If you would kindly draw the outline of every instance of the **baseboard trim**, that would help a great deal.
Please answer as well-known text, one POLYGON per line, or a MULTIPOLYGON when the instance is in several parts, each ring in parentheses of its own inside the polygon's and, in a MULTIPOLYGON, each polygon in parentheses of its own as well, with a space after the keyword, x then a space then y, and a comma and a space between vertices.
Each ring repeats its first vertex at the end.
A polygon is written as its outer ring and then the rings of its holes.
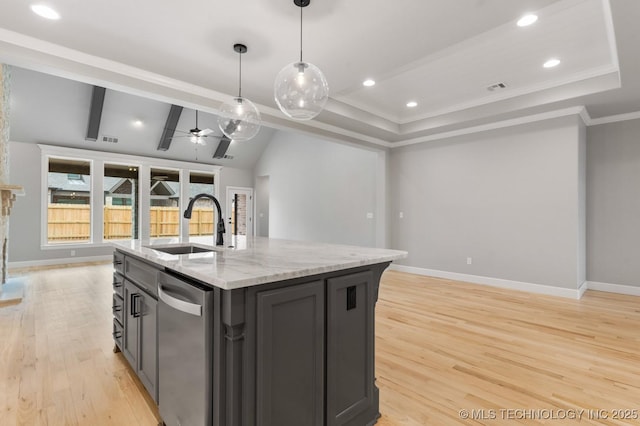
POLYGON ((588 288, 591 290, 622 294, 634 296, 640 296, 640 287, 626 285, 606 283, 589 281, 588 284, 588 288))
POLYGON ((67 258, 61 258, 30 261, 8 262, 7 267, 9 270, 22 268, 46 266, 63 265, 80 263, 108 261, 112 259, 112 255, 102 255, 98 256, 77 257, 67 258))
POLYGON ((539 294, 569 298, 579 300, 587 288, 587 282, 583 283, 578 289, 570 289, 538 284, 515 281, 467 274, 420 268, 396 264, 392 264, 390 269, 402 272, 412 273, 418 275, 429 276, 467 282, 501 288, 523 291, 539 294))
POLYGON ((584 294, 589 288, 588 281, 584 281, 579 287, 578 290, 578 299, 581 299, 584 294))

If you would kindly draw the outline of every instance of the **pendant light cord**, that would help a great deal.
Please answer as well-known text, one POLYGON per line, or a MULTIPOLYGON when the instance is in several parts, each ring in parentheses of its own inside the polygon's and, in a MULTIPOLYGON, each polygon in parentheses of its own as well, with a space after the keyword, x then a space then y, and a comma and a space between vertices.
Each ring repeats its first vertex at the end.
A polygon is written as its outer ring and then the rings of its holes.
POLYGON ((238 97, 241 98, 241 92, 242 86, 241 88, 242 78, 242 53, 240 50, 239 55, 239 93, 238 97))
POLYGON ((303 8, 304 7, 300 6, 300 62, 303 62, 302 55, 302 44, 303 22, 303 8))

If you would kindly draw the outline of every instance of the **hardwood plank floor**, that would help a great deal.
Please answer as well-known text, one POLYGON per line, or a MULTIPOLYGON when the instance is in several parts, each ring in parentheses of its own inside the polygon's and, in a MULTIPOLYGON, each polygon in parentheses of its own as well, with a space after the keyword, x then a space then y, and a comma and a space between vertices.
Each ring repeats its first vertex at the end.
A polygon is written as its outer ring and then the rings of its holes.
POLYGON ((111 301, 112 295, 111 280, 112 266, 108 264, 29 271, 25 276, 25 297, 22 304, 0 308, 0 425, 157 425, 159 417, 142 386, 127 367, 121 353, 113 354, 111 301))
POLYGON ((588 291, 580 301, 525 293, 388 271, 384 275, 376 311, 376 367, 384 425, 529 424, 640 424, 640 298, 600 292, 588 291), (467 414, 486 418, 478 421, 460 418, 467 414), (627 413, 613 410, 628 409, 627 413))
MULTIPOLYGON (((631 425, 640 423, 640 298, 589 291, 580 301, 536 295, 389 271, 384 274, 377 309, 376 366, 382 413, 378 426, 407 425, 595 424, 631 425), (461 410, 475 418, 462 419, 461 410)), ((121 354, 114 354, 111 336, 111 264, 28 271, 23 304, 0 308, 0 425, 156 425, 160 418, 138 380, 132 376, 121 354)))

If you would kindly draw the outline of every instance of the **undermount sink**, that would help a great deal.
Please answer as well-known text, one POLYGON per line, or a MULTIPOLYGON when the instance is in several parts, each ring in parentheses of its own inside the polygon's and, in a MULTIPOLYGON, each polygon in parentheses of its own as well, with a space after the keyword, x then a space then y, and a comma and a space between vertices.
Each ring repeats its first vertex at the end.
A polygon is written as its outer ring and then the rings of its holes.
POLYGON ((161 246, 147 246, 147 247, 157 251, 163 252, 168 254, 177 255, 187 254, 200 253, 213 252, 213 249, 205 248, 189 244, 190 245, 183 245, 161 246))

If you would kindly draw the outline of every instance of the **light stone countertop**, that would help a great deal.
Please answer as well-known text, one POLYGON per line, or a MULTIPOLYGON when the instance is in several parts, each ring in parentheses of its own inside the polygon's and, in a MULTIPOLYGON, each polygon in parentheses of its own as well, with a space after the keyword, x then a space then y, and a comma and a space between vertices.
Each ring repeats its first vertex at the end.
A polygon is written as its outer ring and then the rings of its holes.
POLYGON ((178 239, 162 239, 150 241, 132 240, 112 242, 115 248, 211 285, 228 290, 312 275, 391 261, 407 257, 407 252, 403 251, 333 244, 254 237, 237 237, 223 247, 214 247, 212 237, 191 237, 188 242, 179 243, 178 239), (155 250, 152 247, 190 245, 213 249, 214 252, 174 255, 155 250), (228 248, 229 243, 234 248, 228 248))

